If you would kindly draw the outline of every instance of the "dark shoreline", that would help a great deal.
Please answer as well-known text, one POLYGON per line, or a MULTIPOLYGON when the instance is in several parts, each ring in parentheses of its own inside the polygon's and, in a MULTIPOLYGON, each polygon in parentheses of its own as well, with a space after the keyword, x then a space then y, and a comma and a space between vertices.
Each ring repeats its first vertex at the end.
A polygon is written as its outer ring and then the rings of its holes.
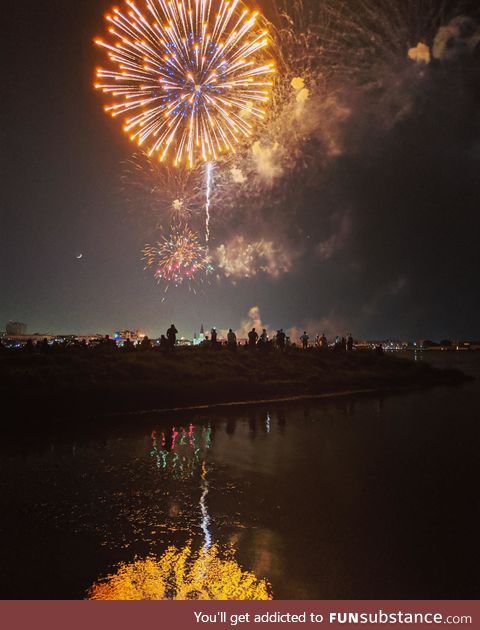
MULTIPOLYGON (((456 387, 462 383, 440 383, 428 385, 393 386, 380 388, 366 389, 342 390, 317 394, 308 394, 275 398, 259 399, 225 402, 212 402, 181 407, 155 408, 140 410, 122 411, 102 413, 101 418, 136 417, 155 415, 164 415, 172 413, 183 413, 209 411, 234 410, 241 408, 272 406, 302 402, 306 403, 327 400, 368 396, 406 393, 418 390, 427 390, 438 386, 456 387)), ((472 380, 469 376, 464 382, 472 380)))
POLYGON ((2 429, 14 428, 16 418, 33 425, 37 423, 61 424, 65 417, 81 417, 94 424, 119 415, 137 416, 148 413, 196 410, 325 398, 358 394, 425 388, 441 385, 458 385, 473 379, 458 370, 441 370, 424 363, 418 363, 391 355, 381 356, 371 352, 290 351, 286 353, 239 350, 236 354, 228 351, 182 349, 166 355, 152 350, 130 354, 121 352, 57 351, 48 354, 17 352, 9 352, 0 354, 0 376, 2 403, 9 413, 10 421, 2 423, 2 429))

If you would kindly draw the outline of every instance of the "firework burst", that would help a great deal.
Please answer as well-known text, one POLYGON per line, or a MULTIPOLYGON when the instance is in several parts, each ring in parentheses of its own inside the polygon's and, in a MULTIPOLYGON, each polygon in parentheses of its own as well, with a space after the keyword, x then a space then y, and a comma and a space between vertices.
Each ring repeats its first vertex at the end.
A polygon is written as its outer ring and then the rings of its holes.
POLYGON ((123 197, 131 213, 141 220, 142 225, 150 232, 156 232, 166 225, 189 223, 193 219, 201 212, 204 206, 203 178, 203 169, 199 168, 191 170, 170 168, 148 158, 145 153, 138 151, 123 163, 120 175, 123 197))
POLYGON ((145 270, 153 270, 158 283, 164 283, 167 291, 170 286, 178 287, 186 284, 195 293, 195 285, 201 283, 213 269, 210 260, 207 248, 200 243, 198 235, 188 227, 179 226, 172 228, 171 234, 162 238, 156 245, 146 245, 143 251, 143 259, 145 263, 145 270))
MULTIPOLYGON (((367 86, 375 85, 382 76, 382 69, 393 71, 400 65, 407 63, 407 50, 419 42, 431 43, 440 25, 446 21, 451 13, 448 0, 384 0, 323 0, 319 2, 307 2, 303 0, 277 0, 272 18, 275 25, 273 36, 278 47, 277 55, 281 69, 281 75, 297 73, 337 86, 339 82, 367 86)), ((464 3, 460 0, 457 9, 464 3)))
POLYGON ((144 0, 142 10, 132 0, 127 0, 125 9, 114 8, 106 17, 110 41, 94 40, 107 53, 110 69, 98 69, 96 87, 114 101, 104 109, 114 117, 120 117, 131 140, 144 147, 149 155, 157 154, 161 161, 170 159, 174 166, 187 165, 192 168, 200 161, 216 160, 222 153, 233 153, 240 142, 252 136, 255 120, 263 119, 273 85, 274 65, 268 55, 269 38, 266 23, 258 13, 252 12, 239 0, 179 0, 175 3, 164 0, 144 0))

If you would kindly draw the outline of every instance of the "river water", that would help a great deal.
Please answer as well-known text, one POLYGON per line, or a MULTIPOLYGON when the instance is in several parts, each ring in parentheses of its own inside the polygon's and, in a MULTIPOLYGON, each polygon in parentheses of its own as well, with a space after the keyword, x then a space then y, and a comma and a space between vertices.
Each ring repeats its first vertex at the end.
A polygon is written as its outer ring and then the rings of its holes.
MULTIPOLYGON (((168 549, 191 552, 191 559, 204 552, 231 559, 229 567, 253 573, 258 580, 267 579, 269 592, 276 599, 327 599, 350 598, 436 599, 477 598, 479 594, 478 512, 480 380, 459 387, 288 404, 261 405, 223 410, 135 416, 89 431, 65 419, 68 432, 51 437, 40 425, 16 438, 4 438, 1 445, 0 492, 1 505, 0 599, 82 599, 93 584, 117 572, 120 563, 142 567, 147 559, 160 560, 168 549)), ((429 353, 416 359, 459 368, 480 378, 480 353, 429 353)))

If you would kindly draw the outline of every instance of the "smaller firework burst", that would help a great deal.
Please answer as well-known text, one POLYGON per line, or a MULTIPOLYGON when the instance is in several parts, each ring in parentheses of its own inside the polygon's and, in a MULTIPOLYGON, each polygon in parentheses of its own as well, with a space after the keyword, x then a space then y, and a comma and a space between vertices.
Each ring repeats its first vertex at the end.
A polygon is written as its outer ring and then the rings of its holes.
POLYGON ((138 151, 123 163, 120 173, 123 197, 131 214, 137 218, 146 231, 160 230, 162 225, 173 223, 177 224, 189 222, 195 216, 203 212, 205 195, 203 189, 204 175, 203 168, 183 170, 170 168, 148 157, 145 153, 138 151))
POLYGON ((145 263, 145 270, 153 270, 155 278, 159 284, 165 284, 165 292, 172 286, 177 287, 187 284, 191 291, 196 292, 196 286, 204 281, 213 270, 208 251, 206 247, 200 243, 199 235, 186 226, 174 226, 170 235, 164 237, 154 245, 146 245, 143 251, 143 259, 145 263))

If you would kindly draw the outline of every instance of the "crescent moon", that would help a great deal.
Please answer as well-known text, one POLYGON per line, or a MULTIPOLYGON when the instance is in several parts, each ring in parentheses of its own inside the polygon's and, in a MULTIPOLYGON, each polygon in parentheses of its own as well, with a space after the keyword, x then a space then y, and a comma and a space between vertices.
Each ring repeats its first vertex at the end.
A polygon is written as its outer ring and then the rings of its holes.
POLYGON ((81 254, 77 256, 77 260, 81 260, 83 258, 83 254, 81 254))

